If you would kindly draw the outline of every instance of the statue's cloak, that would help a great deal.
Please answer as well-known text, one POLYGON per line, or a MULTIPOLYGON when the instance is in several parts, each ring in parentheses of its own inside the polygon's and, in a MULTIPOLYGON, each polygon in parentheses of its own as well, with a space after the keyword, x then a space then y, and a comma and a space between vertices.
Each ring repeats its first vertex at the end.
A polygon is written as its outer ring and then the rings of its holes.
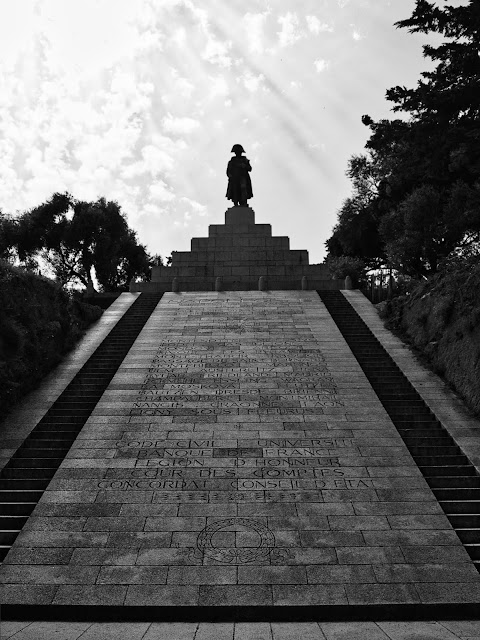
POLYGON ((253 197, 252 186, 249 171, 251 171, 251 166, 249 161, 247 158, 240 156, 234 156, 229 162, 227 168, 228 184, 226 198, 235 202, 245 201, 248 199, 253 197))

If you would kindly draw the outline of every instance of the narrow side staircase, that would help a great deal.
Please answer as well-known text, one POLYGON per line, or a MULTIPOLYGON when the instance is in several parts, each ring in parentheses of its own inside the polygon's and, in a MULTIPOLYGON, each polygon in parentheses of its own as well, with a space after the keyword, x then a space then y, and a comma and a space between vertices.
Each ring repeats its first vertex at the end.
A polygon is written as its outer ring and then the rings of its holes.
POLYGON ((65 456, 148 319, 162 297, 163 293, 142 293, 129 308, 51 407, 0 472, 0 563, 4 559, 65 456))
POLYGON ((432 412, 400 369, 340 291, 321 291, 317 292, 339 329, 402 438, 414 460, 421 471, 475 565, 480 573, 480 476, 474 466, 432 412))

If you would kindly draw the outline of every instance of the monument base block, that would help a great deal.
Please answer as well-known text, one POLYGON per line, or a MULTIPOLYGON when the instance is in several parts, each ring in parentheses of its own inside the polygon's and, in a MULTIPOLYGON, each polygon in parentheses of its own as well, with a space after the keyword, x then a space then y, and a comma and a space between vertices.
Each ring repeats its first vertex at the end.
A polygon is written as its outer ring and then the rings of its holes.
POLYGON ((224 290, 242 291, 257 290, 259 286, 259 278, 266 278, 267 290, 344 289, 344 280, 332 280, 324 264, 310 265, 307 250, 290 250, 288 237, 273 237, 270 224, 256 224, 253 208, 240 206, 230 208, 225 212, 225 225, 214 224, 209 225, 209 238, 192 238, 190 252, 172 252, 172 265, 167 267, 163 266, 153 267, 151 282, 132 283, 130 287, 131 292, 188 291, 215 291, 217 278, 222 278, 222 286, 224 290), (172 284, 175 279, 177 289, 173 289, 172 284))
POLYGON ((225 213, 225 223, 227 226, 238 225, 245 225, 243 224, 254 225, 255 223, 255 217, 254 210, 247 206, 245 207, 239 206, 229 208, 225 213))

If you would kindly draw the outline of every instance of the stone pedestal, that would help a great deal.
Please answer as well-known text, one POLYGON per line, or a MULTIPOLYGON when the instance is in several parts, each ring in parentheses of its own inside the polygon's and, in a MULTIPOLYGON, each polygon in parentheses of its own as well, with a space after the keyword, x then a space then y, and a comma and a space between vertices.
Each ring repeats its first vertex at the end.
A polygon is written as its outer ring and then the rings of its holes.
POLYGON ((259 277, 264 276, 270 290, 301 290, 308 281, 308 289, 344 289, 344 280, 331 280, 326 267, 321 264, 309 265, 308 250, 291 250, 288 236, 272 236, 271 224, 256 224, 254 210, 249 207, 232 207, 225 212, 225 224, 210 224, 208 237, 192 238, 190 252, 172 251, 172 263, 170 267, 159 266, 152 269, 152 280, 148 283, 136 283, 132 285, 132 291, 172 291, 172 279, 176 278, 179 291, 215 291, 217 279, 221 277, 223 290, 257 290, 259 277))
POLYGON ((255 224, 254 213, 253 209, 249 207, 240 207, 233 207, 229 209, 225 212, 225 224, 228 225, 255 224))

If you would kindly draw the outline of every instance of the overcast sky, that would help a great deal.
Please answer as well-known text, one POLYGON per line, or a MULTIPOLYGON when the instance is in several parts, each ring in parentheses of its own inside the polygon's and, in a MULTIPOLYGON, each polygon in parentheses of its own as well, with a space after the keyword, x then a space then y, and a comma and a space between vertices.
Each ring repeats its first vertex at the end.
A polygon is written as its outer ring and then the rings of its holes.
POLYGON ((311 263, 320 262, 342 201, 351 191, 345 172, 350 155, 361 153, 370 131, 361 124, 361 116, 390 117, 385 90, 394 85, 414 86, 421 71, 429 68, 420 48, 427 38, 394 28, 393 22, 411 16, 415 0, 143 0, 3 0, 0 4, 0 210, 11 214, 38 205, 56 192, 68 191, 77 199, 92 200, 101 197, 117 200, 149 252, 168 256, 172 250, 189 250, 191 236, 208 236, 208 224, 224 222, 226 179, 225 171, 233 143, 242 143, 252 164, 253 199, 249 201, 259 223, 272 223, 273 235, 290 235, 292 249, 309 249, 311 263))

